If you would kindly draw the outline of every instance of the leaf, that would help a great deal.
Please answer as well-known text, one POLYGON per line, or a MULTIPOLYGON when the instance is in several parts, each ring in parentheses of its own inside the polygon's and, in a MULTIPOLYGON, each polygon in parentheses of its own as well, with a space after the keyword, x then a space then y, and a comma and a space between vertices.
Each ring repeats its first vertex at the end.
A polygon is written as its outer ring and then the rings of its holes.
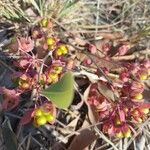
POLYGON ((116 93, 115 93, 106 86, 107 85, 101 84, 99 82, 98 87, 98 89, 100 93, 108 99, 110 100, 110 99, 114 101, 115 99, 115 97, 114 97, 116 93))
POLYGON ((83 97, 82 97, 86 104, 88 108, 88 117, 91 123, 93 124, 97 123, 99 117, 98 113, 96 109, 96 106, 92 105, 89 104, 88 99, 89 94, 91 86, 91 84, 85 91, 83 95, 83 97))
POLYGON ((17 146, 18 148, 17 144, 17 140, 15 135, 10 126, 10 124, 7 120, 3 125, 2 130, 3 137, 5 145, 7 150, 17 150, 17 146))
POLYGON ((49 99, 59 108, 65 109, 66 108, 70 105, 73 99, 74 95, 74 90, 73 83, 74 85, 74 80, 73 76, 71 72, 66 73, 64 76, 63 76, 61 80, 54 84, 50 86, 46 89, 41 92, 41 94, 48 98, 49 99))
POLYGON ((32 118, 32 116, 34 109, 29 109, 31 110, 26 111, 22 117, 21 116, 20 124, 23 125, 24 125, 30 122, 32 118))
POLYGON ((97 135, 96 137, 95 132, 88 129, 85 129, 81 131, 80 134, 75 137, 69 147, 68 150, 82 150, 91 144, 92 144, 93 141, 97 139, 97 135))
POLYGON ((56 19, 63 17, 68 14, 69 14, 70 11, 71 13, 71 9, 74 10, 75 8, 75 4, 79 1, 74 1, 70 2, 72 1, 68 1, 64 2, 63 6, 64 5, 60 12, 59 13, 58 18, 56 19))

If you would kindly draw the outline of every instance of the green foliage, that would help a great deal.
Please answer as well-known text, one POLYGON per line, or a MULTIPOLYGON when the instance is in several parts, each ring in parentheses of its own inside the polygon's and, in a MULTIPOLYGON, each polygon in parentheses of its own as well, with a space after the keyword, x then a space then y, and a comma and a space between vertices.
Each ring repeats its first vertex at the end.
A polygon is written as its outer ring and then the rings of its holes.
POLYGON ((69 72, 65 74, 61 79, 61 80, 54 84, 50 86, 46 89, 42 91, 42 95, 46 96, 49 99, 59 108, 63 108, 64 109, 68 107, 71 103, 73 99, 74 95, 74 88, 73 86, 74 80, 73 76, 71 72, 69 72))

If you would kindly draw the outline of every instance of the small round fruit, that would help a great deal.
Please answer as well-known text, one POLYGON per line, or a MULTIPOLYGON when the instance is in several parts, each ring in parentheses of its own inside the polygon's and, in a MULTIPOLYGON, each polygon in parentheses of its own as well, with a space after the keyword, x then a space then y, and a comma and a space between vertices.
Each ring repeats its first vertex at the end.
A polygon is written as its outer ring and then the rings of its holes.
POLYGON ((46 124, 47 121, 45 116, 41 116, 39 117, 38 117, 36 122, 38 123, 36 124, 40 126, 46 124))
POLYGON ((138 123, 142 123, 143 122, 142 118, 138 117, 134 117, 134 120, 138 122, 138 123))
POLYGON ((54 120, 54 116, 53 115, 49 113, 50 114, 45 115, 47 122, 53 122, 54 120))
POLYGON ((127 138, 131 137, 131 130, 129 128, 127 131, 123 133, 124 137, 127 138))
POLYGON ((47 27, 48 25, 48 19, 47 18, 43 18, 41 21, 41 26, 43 27, 47 27))
POLYGON ((139 100, 143 99, 143 95, 140 93, 136 94, 136 96, 135 94, 134 99, 139 100))
POLYGON ((123 138, 123 136, 124 136, 122 132, 120 132, 122 131, 118 132, 114 135, 118 138, 123 138))
POLYGON ((60 45, 60 47, 59 47, 61 50, 63 54, 67 54, 68 52, 68 47, 67 49, 66 45, 60 45))
POLYGON ((35 117, 39 117, 43 115, 43 110, 41 109, 36 109, 34 115, 35 117))
POLYGON ((147 80, 148 76, 148 73, 141 73, 139 77, 141 81, 142 80, 147 80))
POLYGON ((60 66, 55 66, 54 69, 57 74, 60 74, 61 73, 63 68, 60 66))
POLYGON ((59 47, 56 52, 57 55, 59 56, 63 55, 62 51, 59 47))
POLYGON ((143 108, 141 111, 142 113, 147 114, 149 113, 149 108, 143 108))
POLYGON ((58 75, 55 73, 51 73, 47 76, 51 79, 53 80, 51 81, 57 80, 58 79, 58 75))
POLYGON ((25 84, 22 84, 21 88, 25 89, 29 89, 30 87, 31 86, 27 83, 23 83, 25 84))
POLYGON ((48 46, 56 45, 55 44, 56 42, 54 38, 47 38, 46 42, 48 46))

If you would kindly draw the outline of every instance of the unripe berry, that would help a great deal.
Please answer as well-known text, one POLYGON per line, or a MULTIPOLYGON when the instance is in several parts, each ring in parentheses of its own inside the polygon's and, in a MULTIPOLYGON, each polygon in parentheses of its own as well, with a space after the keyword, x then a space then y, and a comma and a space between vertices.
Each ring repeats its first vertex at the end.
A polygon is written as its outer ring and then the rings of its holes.
POLYGON ((25 90, 30 88, 30 87, 29 83, 26 82, 24 83, 21 85, 20 84, 20 88, 25 89, 25 90))
POLYGON ((48 25, 48 19, 47 18, 43 18, 40 23, 42 27, 47 27, 48 25))
POLYGON ((54 69, 57 74, 60 74, 61 73, 63 68, 60 66, 54 66, 54 69))
POLYGON ((149 112, 149 108, 142 108, 140 111, 145 114, 148 114, 149 112))
POLYGON ((46 124, 47 121, 45 116, 42 116, 38 117, 36 121, 38 123, 36 124, 40 126, 46 124))
POLYGON ((50 113, 48 114, 46 114, 45 117, 47 121, 47 122, 51 122, 54 121, 54 116, 50 113))
POLYGON ((63 55, 62 51, 59 47, 56 51, 56 54, 59 56, 63 55))
POLYGON ((56 44, 56 42, 54 38, 47 38, 46 42, 48 46, 52 46, 56 44))
POLYGON ((129 129, 123 133, 124 137, 127 138, 131 137, 131 130, 129 129))
POLYGON ((52 83, 52 79, 48 76, 46 81, 48 82, 46 83, 52 83))
POLYGON ((123 138, 123 134, 122 131, 118 131, 120 132, 115 133, 115 136, 118 138, 123 138))
POLYGON ((147 80, 148 76, 148 73, 146 72, 142 72, 139 76, 140 80, 147 80))
POLYGON ((138 117, 138 116, 134 117, 133 117, 135 121, 139 122, 137 123, 142 123, 143 122, 142 118, 138 117))
POLYGON ((61 49, 62 54, 67 54, 68 52, 68 47, 67 49, 66 45, 63 44, 58 47, 61 49))
POLYGON ((36 109, 34 113, 35 118, 36 117, 39 117, 43 115, 43 110, 41 109, 36 109))
POLYGON ((134 96, 133 97, 134 99, 139 100, 143 99, 143 95, 140 93, 138 93, 134 96))
POLYGON ((58 79, 58 74, 56 73, 49 73, 48 76, 48 80, 51 80, 51 82, 56 82, 58 79))

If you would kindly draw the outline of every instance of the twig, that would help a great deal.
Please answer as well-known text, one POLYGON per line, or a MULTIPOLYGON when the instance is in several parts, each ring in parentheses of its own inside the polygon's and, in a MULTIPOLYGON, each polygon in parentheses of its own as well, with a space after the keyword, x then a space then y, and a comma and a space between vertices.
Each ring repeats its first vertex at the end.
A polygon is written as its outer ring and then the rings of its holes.
POLYGON ((94 129, 96 132, 97 133, 98 133, 101 138, 111 145, 114 149, 115 150, 120 150, 106 137, 97 127, 96 125, 94 128, 94 129))
POLYGON ((150 50, 142 50, 144 51, 136 52, 130 55, 120 56, 116 56, 112 57, 112 60, 118 61, 127 60, 133 60, 137 58, 139 59, 143 59, 145 57, 142 55, 150 55, 150 50))
POLYGON ((30 132, 28 138, 27 143, 26 150, 29 150, 31 141, 31 135, 30 132))
POLYGON ((4 62, 1 60, 0 59, 0 63, 8 69, 13 73, 17 72, 16 71, 10 67, 4 62))
POLYGON ((41 66, 39 70, 38 77, 38 81, 40 81, 40 78, 43 70, 44 64, 49 57, 50 56, 52 55, 52 51, 48 51, 50 52, 43 58, 43 64, 42 62, 41 66))
POLYGON ((141 131, 144 127, 145 126, 149 124, 150 118, 148 118, 139 128, 137 132, 129 141, 127 147, 126 145, 126 149, 123 150, 127 150, 128 148, 134 140, 140 133, 141 131))

